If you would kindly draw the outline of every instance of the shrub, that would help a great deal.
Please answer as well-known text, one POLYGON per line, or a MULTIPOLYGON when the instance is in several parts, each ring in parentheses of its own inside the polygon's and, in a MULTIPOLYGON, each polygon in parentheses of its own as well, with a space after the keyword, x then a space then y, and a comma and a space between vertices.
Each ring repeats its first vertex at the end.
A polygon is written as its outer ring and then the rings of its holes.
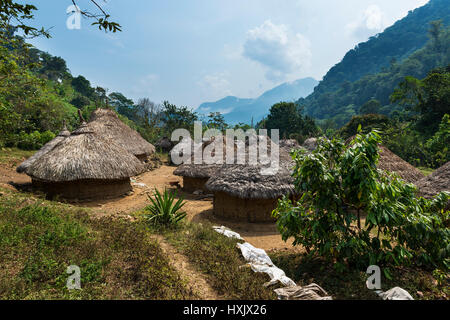
POLYGON ((376 130, 364 135, 358 134, 348 147, 338 140, 329 141, 321 139, 319 146, 311 155, 294 150, 293 157, 296 163, 293 174, 296 190, 301 196, 297 203, 293 203, 286 197, 280 201, 273 213, 277 220, 277 226, 285 241, 289 238, 294 238, 293 245, 303 245, 310 255, 318 254, 333 262, 336 268, 342 270, 352 265, 362 269, 374 264, 383 265, 405 265, 414 263, 449 269, 450 230, 446 226, 449 219, 449 212, 443 210, 450 196, 446 193, 441 193, 434 200, 418 199, 415 194, 417 189, 412 185, 405 183, 394 175, 377 170, 376 165, 379 157, 378 148, 381 138, 376 130), (367 216, 363 225, 363 215, 367 216))
POLYGON ((154 224, 168 226, 175 226, 182 220, 186 217, 186 213, 181 210, 185 203, 182 198, 178 199, 175 203, 175 198, 176 194, 167 191, 167 188, 162 195, 157 189, 153 194, 154 200, 152 197, 148 197, 152 204, 148 206, 144 209, 150 213, 145 216, 151 224, 154 224))

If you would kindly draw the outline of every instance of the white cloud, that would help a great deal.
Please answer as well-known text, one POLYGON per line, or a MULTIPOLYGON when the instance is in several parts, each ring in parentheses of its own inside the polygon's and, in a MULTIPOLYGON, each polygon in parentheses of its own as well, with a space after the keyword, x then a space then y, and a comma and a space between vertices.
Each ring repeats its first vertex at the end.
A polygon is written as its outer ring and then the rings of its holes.
POLYGON ((266 78, 273 81, 282 80, 293 74, 298 74, 306 68, 310 67, 312 55, 310 50, 311 45, 309 39, 299 33, 295 34, 291 33, 286 25, 275 25, 270 20, 266 20, 261 26, 252 29, 247 32, 247 39, 244 45, 243 55, 248 58, 259 63, 267 69, 266 78))
POLYGON ((147 74, 147 75, 140 78, 136 82, 131 89, 131 93, 134 95, 138 95, 147 96, 153 93, 154 88, 156 84, 157 84, 159 80, 159 76, 156 74, 147 74))
POLYGON ((231 95, 230 83, 228 79, 228 73, 224 72, 215 73, 203 76, 197 83, 201 88, 204 93, 204 95, 210 99, 218 99, 227 96, 231 95))
POLYGON ((387 20, 385 13, 381 10, 379 6, 375 5, 370 5, 360 16, 357 20, 351 23, 346 26, 348 32, 353 36, 359 40, 366 40, 370 37, 382 31, 387 27, 389 23, 387 20))

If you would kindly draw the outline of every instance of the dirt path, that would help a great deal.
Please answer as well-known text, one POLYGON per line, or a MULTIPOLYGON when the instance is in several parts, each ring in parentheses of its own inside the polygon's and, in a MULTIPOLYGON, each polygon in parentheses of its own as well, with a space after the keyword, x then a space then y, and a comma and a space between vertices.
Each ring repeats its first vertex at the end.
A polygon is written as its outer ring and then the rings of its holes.
MULTIPOLYGON (((269 251, 274 250, 298 250, 297 248, 293 248, 291 244, 283 241, 274 223, 258 223, 232 222, 218 218, 213 215, 213 209, 212 198, 200 199, 201 197, 186 193, 178 189, 177 191, 186 201, 184 208, 187 214, 187 219, 194 222, 208 221, 216 225, 223 225, 241 234, 242 237, 256 247, 269 251)), ((127 216, 146 207, 149 203, 148 198, 152 194, 155 189, 162 191, 166 188, 176 190, 176 188, 170 184, 176 182, 182 185, 182 180, 180 177, 173 175, 174 167, 164 165, 155 170, 133 178, 133 194, 118 199, 97 201, 86 203, 73 203, 73 205, 90 208, 93 214, 97 216, 119 215, 123 215, 127 216)), ((15 170, 15 166, 10 164, 7 165, 3 164, 0 167, 0 186, 15 190, 15 185, 28 185, 32 180, 25 174, 18 174, 15 170)))
POLYGON ((224 297, 218 295, 214 289, 210 286, 201 273, 197 272, 189 262, 187 257, 177 251, 177 249, 167 242, 163 236, 157 235, 155 237, 158 241, 162 250, 164 251, 166 255, 170 257, 170 263, 179 273, 183 280, 186 280, 188 288, 201 300, 217 300, 224 299, 224 297))

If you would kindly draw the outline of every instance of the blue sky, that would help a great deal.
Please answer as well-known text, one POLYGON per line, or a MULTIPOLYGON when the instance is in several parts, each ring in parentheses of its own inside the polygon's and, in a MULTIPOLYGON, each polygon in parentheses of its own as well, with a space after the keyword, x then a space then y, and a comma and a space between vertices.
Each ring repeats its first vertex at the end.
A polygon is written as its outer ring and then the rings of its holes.
MULTIPOLYGON (((167 100, 178 105, 186 105, 196 109, 201 102, 214 101, 229 95, 253 98, 281 83, 310 76, 320 80, 333 65, 340 61, 346 52, 360 42, 388 27, 414 9, 425 4, 427 0, 201 0, 108 0, 104 6, 113 19, 122 25, 123 32, 112 34, 101 31, 90 25, 90 21, 82 19, 80 30, 69 30, 66 26, 67 10, 71 0, 30 1, 38 7, 33 24, 51 29, 52 39, 37 38, 30 42, 38 48, 65 59, 73 75, 83 74, 93 85, 105 87, 111 92, 118 91, 135 100, 145 96, 156 102, 167 100)), ((89 0, 78 0, 80 8, 95 11, 89 0)))

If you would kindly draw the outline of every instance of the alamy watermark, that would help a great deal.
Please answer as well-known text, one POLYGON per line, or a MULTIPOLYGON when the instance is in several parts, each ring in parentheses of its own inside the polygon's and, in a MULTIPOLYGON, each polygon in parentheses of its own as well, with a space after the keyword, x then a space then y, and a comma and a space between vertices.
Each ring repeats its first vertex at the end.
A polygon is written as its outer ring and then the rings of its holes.
POLYGON ((80 268, 76 265, 72 265, 67 267, 66 273, 70 275, 67 279, 66 284, 67 289, 70 290, 80 290, 81 288, 81 272, 80 268))
POLYGON ((370 275, 366 281, 367 288, 370 290, 381 290, 381 270, 379 266, 375 265, 372 265, 367 268, 366 274, 370 275))
POLYGON ((172 142, 177 142, 181 140, 171 151, 171 158, 174 163, 178 165, 185 164, 207 164, 212 165, 235 164, 261 165, 261 175, 273 175, 278 172, 280 163, 279 154, 279 129, 270 130, 271 138, 268 137, 266 129, 260 129, 258 132, 254 129, 244 131, 241 129, 227 129, 225 136, 219 129, 209 129, 203 132, 203 127, 201 122, 198 121, 194 123, 194 138, 192 139, 189 131, 185 129, 178 129, 173 132, 171 138, 172 142), (207 144, 203 148, 203 142, 214 139, 214 144, 207 144))

